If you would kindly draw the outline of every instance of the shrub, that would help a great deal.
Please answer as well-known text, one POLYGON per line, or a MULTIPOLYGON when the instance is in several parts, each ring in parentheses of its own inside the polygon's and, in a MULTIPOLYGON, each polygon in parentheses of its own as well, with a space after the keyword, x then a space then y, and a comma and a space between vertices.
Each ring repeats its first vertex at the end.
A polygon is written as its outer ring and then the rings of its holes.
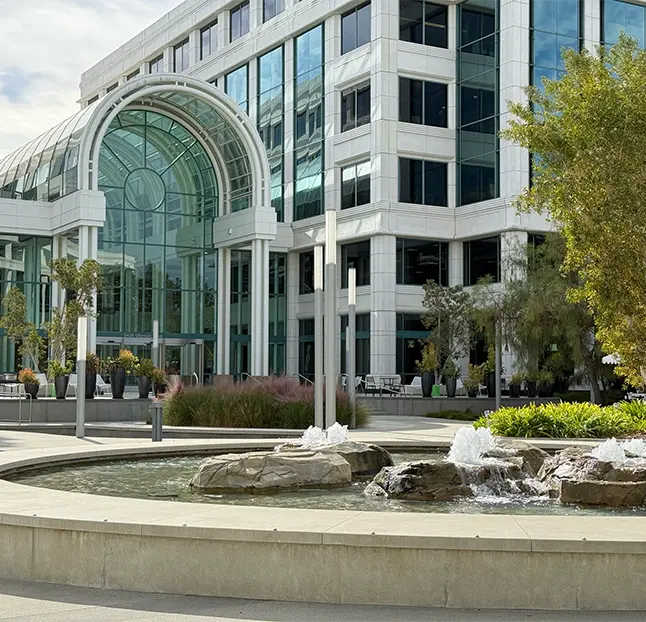
POLYGON ((57 377, 63 376, 71 374, 72 368, 72 362, 68 361, 64 364, 59 361, 55 360, 50 360, 48 364, 47 373, 47 377, 51 380, 57 377))
MULTIPOLYGON (((314 423, 314 391, 312 386, 301 385, 297 380, 282 376, 264 379, 261 384, 251 380, 236 384, 226 380, 216 378, 213 386, 189 387, 178 386, 162 397, 164 404, 164 424, 181 426, 305 429, 314 423)), ((345 393, 337 391, 337 420, 344 425, 350 424, 351 411, 349 400, 345 393)), ((357 404, 356 412, 357 426, 367 424, 368 414, 364 406, 357 404)))
POLYGON ((646 405, 639 406, 623 405, 605 407, 589 403, 532 404, 517 408, 511 407, 502 408, 487 417, 483 417, 474 423, 475 427, 489 427, 494 435, 516 437, 579 438, 598 438, 619 437, 642 432, 646 429, 646 405))
POLYGON ((40 381, 33 370, 29 368, 25 368, 18 372, 18 381, 23 384, 29 384, 40 385, 40 381))
POLYGON ((94 353, 88 352, 86 356, 86 373, 99 373, 101 366, 101 362, 98 356, 94 353))
POLYGON ((146 358, 142 358, 135 364, 134 368, 134 372, 137 377, 147 377, 152 378, 153 374, 156 369, 151 359, 146 358))

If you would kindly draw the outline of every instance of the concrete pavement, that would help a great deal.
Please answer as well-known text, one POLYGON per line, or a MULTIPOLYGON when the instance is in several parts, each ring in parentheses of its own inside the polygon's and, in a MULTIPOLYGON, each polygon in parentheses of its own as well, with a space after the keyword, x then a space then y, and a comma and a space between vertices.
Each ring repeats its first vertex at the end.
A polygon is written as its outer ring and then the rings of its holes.
POLYGON ((0 580, 0 620, 22 622, 201 622, 207 620, 215 622, 353 622, 513 622, 520 621, 543 622, 621 622, 644 621, 644 612, 563 612, 434 609, 411 607, 383 607, 316 604, 148 594, 0 580))

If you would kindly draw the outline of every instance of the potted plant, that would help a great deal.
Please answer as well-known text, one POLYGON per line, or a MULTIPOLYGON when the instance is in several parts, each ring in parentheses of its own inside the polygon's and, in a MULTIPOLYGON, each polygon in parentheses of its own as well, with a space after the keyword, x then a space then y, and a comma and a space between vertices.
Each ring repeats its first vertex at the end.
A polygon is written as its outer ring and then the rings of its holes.
POLYGON ((56 399, 65 399, 69 383, 72 366, 71 361, 66 362, 64 364, 56 360, 49 360, 47 375, 49 379, 54 381, 56 399))
POLYGON ((148 398, 151 388, 153 374, 156 369, 151 359, 143 358, 135 365, 134 372, 137 377, 138 382, 139 396, 140 399, 144 399, 148 398))
POLYGON ((422 349, 422 357, 421 361, 415 361, 422 380, 422 393, 424 397, 431 397, 434 383, 435 381, 435 371, 437 367, 437 359, 435 347, 430 341, 426 341, 422 349))
POLYGON ((87 353, 86 362, 86 380, 85 399, 93 399, 96 391, 97 374, 99 373, 101 364, 99 357, 94 353, 87 353))
POLYGON ((155 397, 166 392, 166 379, 165 374, 163 370, 155 366, 151 374, 151 378, 153 383, 155 397))
POLYGON ((37 395, 39 390, 40 382, 38 378, 33 370, 29 368, 25 368, 18 372, 18 381, 24 385, 25 391, 27 394, 31 395, 32 399, 37 399, 37 395))
POLYGON ((511 378, 509 389, 510 389, 510 397, 514 398, 518 398, 520 397, 522 381, 522 375, 519 373, 514 373, 511 378))
POLYGON ((125 349, 121 349, 117 358, 108 357, 106 365, 106 368, 110 375, 110 379, 113 399, 122 399, 124 394, 127 374, 133 371, 138 361, 131 351, 125 349))
POLYGON ((461 374, 461 370, 452 358, 448 358, 445 363, 442 372, 445 378, 447 397, 454 398, 456 393, 457 381, 461 374))
POLYGON ((527 389, 527 396, 530 398, 535 398, 537 395, 537 389, 538 371, 526 371, 524 375, 524 379, 526 383, 527 389))
POLYGON ((475 365, 470 363, 468 366, 468 374, 463 383, 469 397, 472 398, 476 398, 478 390, 483 381, 484 375, 484 369, 482 365, 475 365))
POLYGON ((549 397, 553 386, 554 381, 554 377, 551 372, 544 370, 538 374, 537 383, 537 391, 538 397, 544 398, 549 397))

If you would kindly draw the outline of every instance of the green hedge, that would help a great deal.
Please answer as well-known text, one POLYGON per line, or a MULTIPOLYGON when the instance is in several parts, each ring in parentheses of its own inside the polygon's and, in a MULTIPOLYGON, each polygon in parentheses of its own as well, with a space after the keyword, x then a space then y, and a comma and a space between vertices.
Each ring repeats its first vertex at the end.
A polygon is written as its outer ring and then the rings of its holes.
POLYGON ((646 432, 646 405, 642 402, 624 402, 611 406, 601 406, 589 403, 572 403, 564 402, 559 404, 532 404, 521 407, 506 407, 476 421, 474 427, 488 427, 494 435, 510 437, 541 438, 598 438, 619 437, 638 434, 646 432))
MULTIPOLYGON (((236 384, 224 382, 213 386, 191 387, 175 386, 162 398, 164 403, 164 423, 168 425, 214 427, 304 429, 314 424, 314 387, 301 385, 296 379, 284 377, 262 379, 262 385, 251 380, 236 384)), ((337 391, 337 421, 343 425, 350 424, 351 410, 347 394, 337 391)), ((357 427, 366 426, 368 419, 368 411, 357 403, 356 414, 357 427)))

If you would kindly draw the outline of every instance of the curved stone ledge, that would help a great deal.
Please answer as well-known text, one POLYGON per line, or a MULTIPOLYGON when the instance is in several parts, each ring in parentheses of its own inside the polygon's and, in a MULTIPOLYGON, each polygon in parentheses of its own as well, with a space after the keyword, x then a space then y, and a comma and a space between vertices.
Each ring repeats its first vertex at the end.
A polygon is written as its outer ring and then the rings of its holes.
MULTIPOLYGON (((0 577, 117 589, 268 599, 367 604, 386 604, 486 608, 591 609, 646 609, 646 578, 643 572, 646 556, 646 517, 603 517, 389 513, 290 509, 185 503, 96 496, 29 487, 0 479, 0 577)), ((0 455, 0 475, 19 469, 48 464, 119 457, 130 458, 266 448, 276 441, 173 441, 159 445, 128 444, 109 446, 7 452, 0 455)))

